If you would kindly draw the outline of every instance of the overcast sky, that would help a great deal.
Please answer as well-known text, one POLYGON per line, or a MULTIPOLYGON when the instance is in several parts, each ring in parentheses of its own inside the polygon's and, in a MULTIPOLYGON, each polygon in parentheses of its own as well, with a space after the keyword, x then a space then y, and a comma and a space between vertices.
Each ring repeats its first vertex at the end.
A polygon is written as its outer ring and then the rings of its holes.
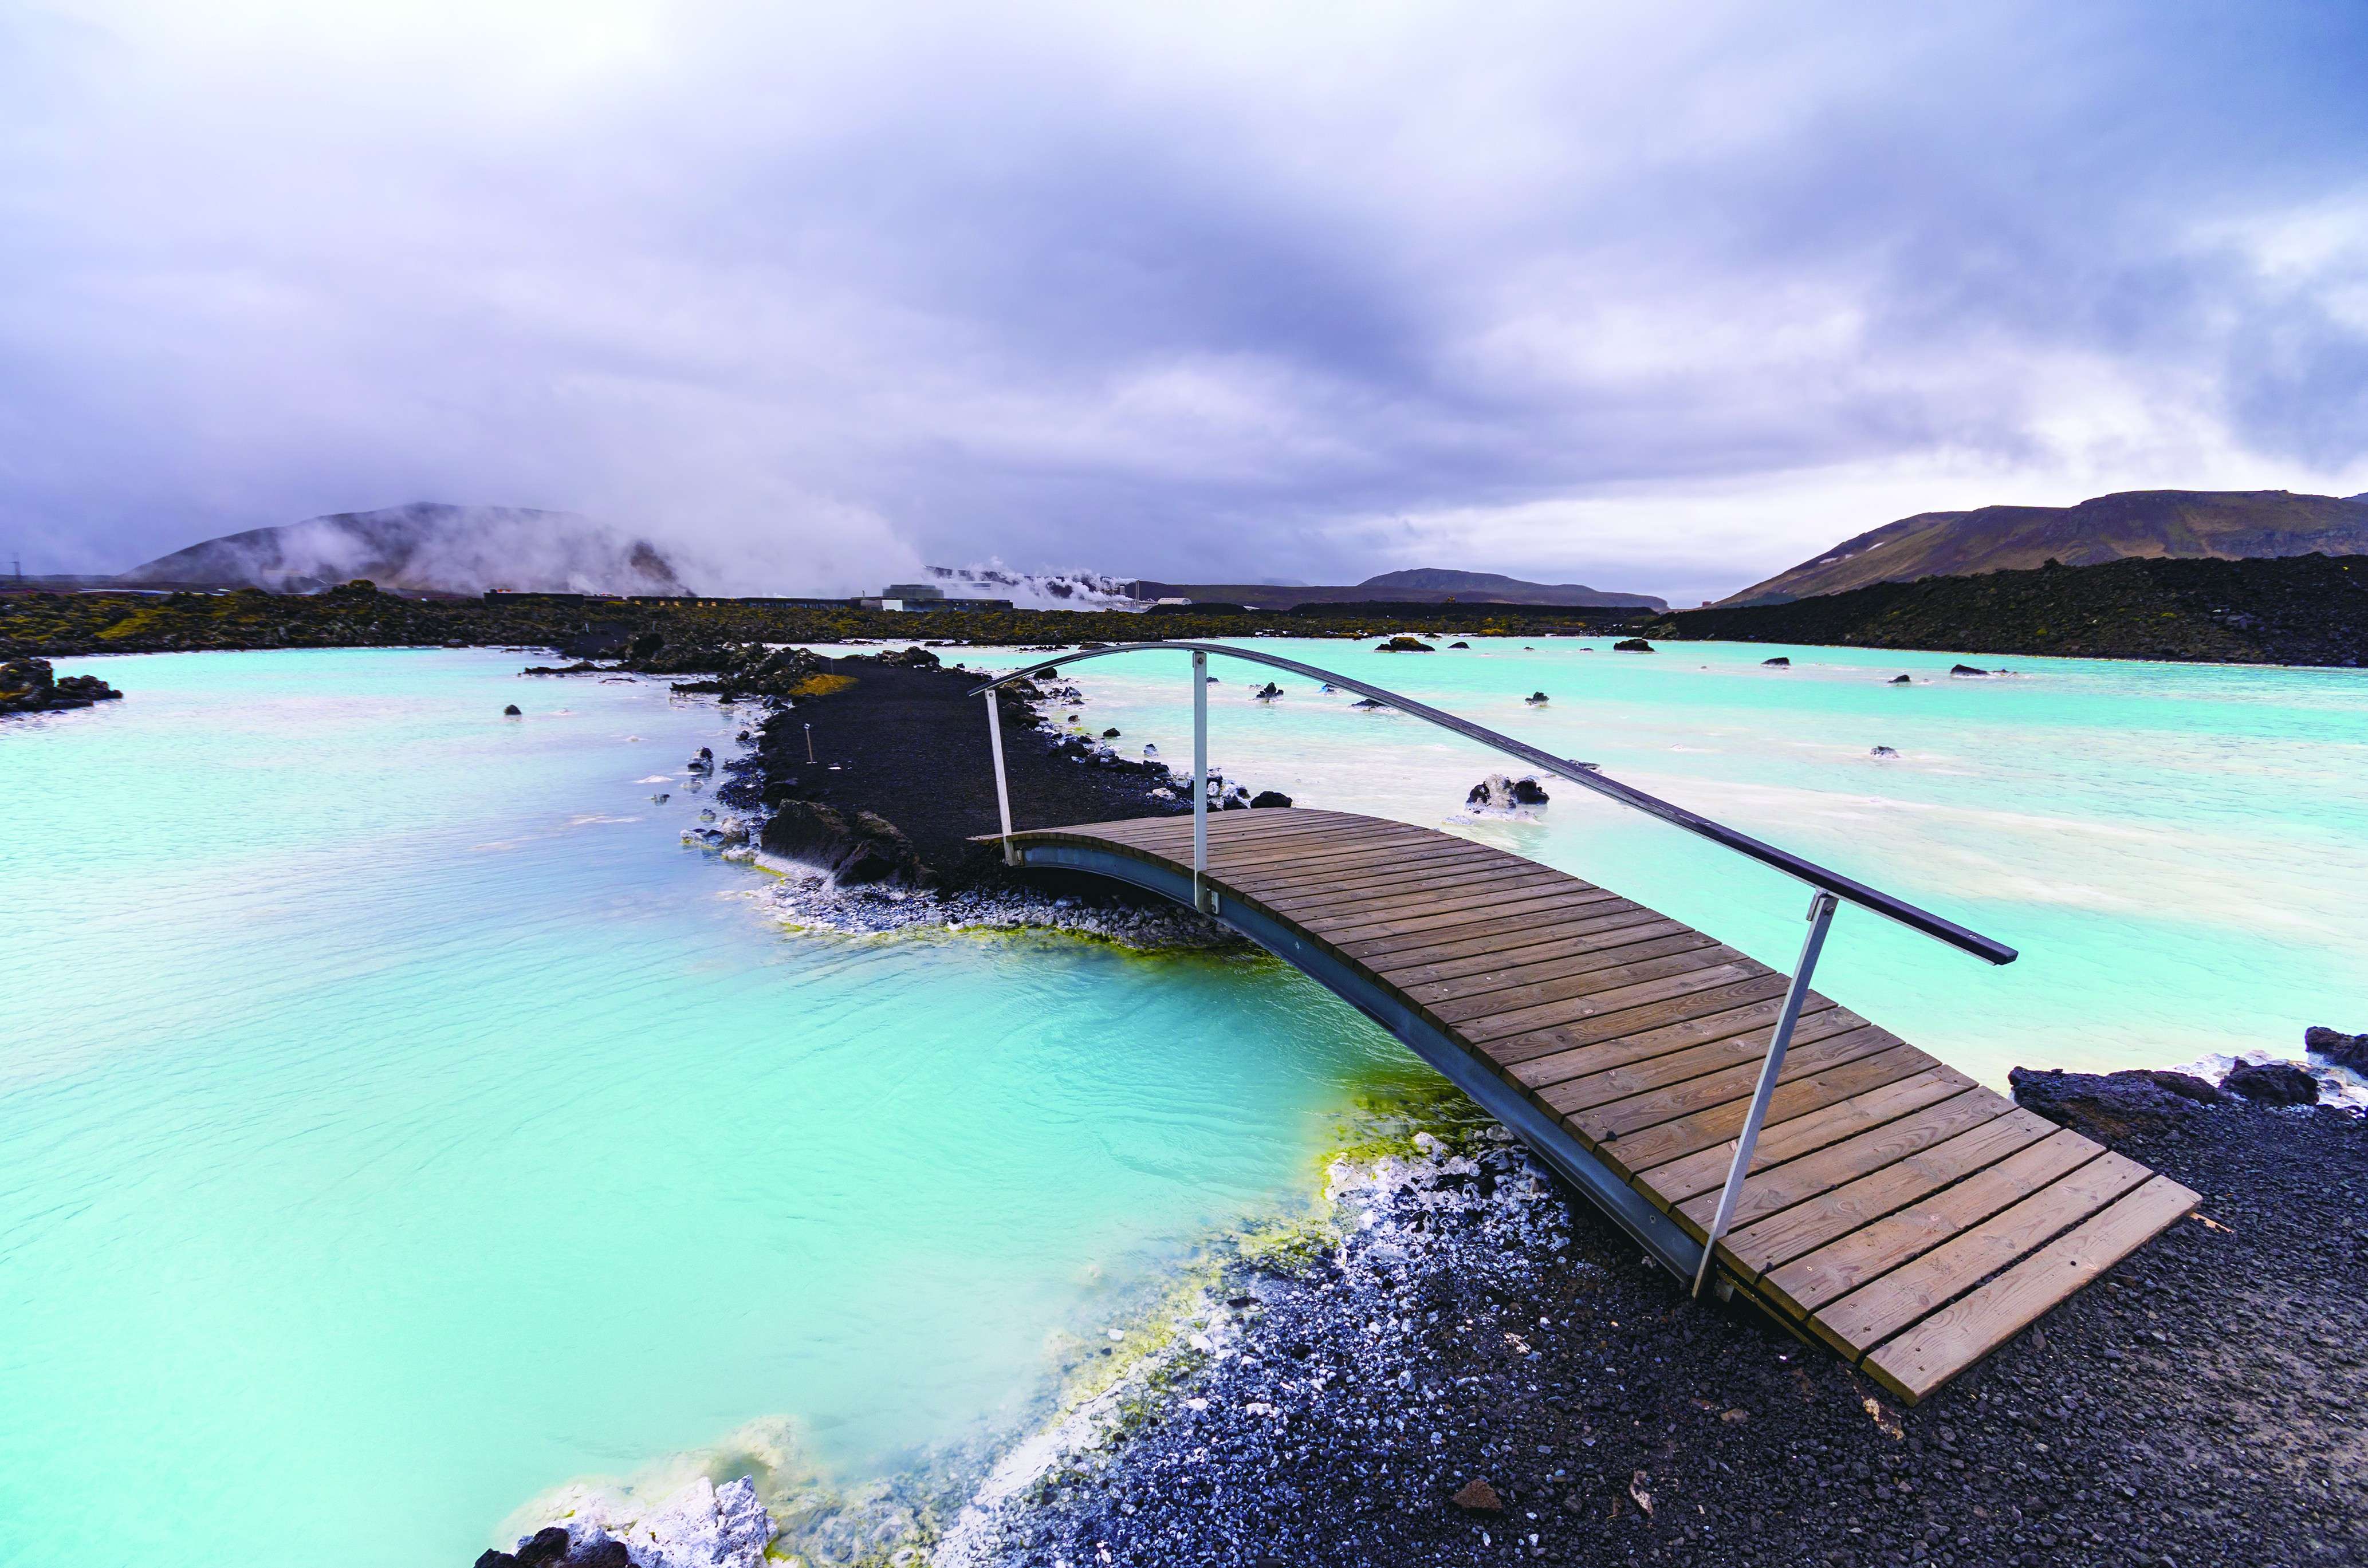
POLYGON ((213 533, 419 499, 572 508, 646 531, 741 585, 847 590, 939 562, 1216 580, 1349 581, 1406 565, 1455 565, 1695 599, 1732 590, 1874 524, 1918 510, 2161 487, 2368 491, 2368 5, 1482 6, 709 4, 695 0, 0 0, 0 545, 33 571, 115 570, 213 533))

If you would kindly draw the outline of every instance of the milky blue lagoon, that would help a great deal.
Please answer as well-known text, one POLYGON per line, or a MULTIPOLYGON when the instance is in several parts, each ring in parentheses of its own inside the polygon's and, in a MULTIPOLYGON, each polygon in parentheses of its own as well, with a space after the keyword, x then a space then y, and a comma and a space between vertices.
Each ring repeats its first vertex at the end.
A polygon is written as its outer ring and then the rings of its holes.
MULTIPOLYGON (((1065 1331, 1094 1332, 1206 1229, 1301 1202, 1340 1111, 1405 1055, 1315 986, 1258 957, 1144 956, 1070 939, 962 934, 856 939, 783 931, 755 895, 767 879, 677 843, 700 806, 679 766, 701 744, 725 753, 742 720, 647 682, 522 681, 517 653, 338 651, 61 661, 124 687, 124 703, 0 727, 0 1562, 465 1563, 524 1500, 573 1476, 626 1474, 772 1415, 798 1417, 821 1459, 859 1476, 1026 1419, 1065 1331)), ((1941 677, 1947 656, 1690 644, 1646 657, 1546 640, 1396 657, 1338 642, 1258 644, 1362 675, 1568 754, 1939 909, 2026 950, 1998 971, 1850 910, 1838 922, 1821 987, 1993 1082, 2018 1061, 2103 1068, 2296 1043, 2305 1022, 2368 1028, 2368 683, 2359 674, 2007 660, 2017 679, 1884 686, 1897 670, 1941 677)), ((1250 704, 1251 667, 1221 664, 1212 708, 1218 759, 1245 780, 1323 804, 1440 824, 1491 763, 1469 744, 1289 678, 1271 709, 1250 704)), ((1789 965, 1804 895, 1781 878, 1560 785, 1543 819, 1461 829, 1590 877, 1789 965)), ((1079 665, 1087 723, 1190 757, 1180 654, 1079 665)))

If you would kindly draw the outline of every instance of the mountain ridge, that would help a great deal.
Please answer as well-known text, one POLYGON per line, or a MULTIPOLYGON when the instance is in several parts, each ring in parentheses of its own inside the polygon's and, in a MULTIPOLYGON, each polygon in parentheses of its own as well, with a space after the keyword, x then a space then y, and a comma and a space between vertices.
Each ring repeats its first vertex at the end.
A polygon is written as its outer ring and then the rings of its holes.
POLYGON ((1137 597, 1178 597, 1196 600, 1241 603, 1276 610, 1304 604, 1392 602, 1435 603, 1450 600, 1576 608, 1626 608, 1667 611, 1667 601, 1654 596, 1600 590, 1579 584, 1541 584, 1500 574, 1439 568, 1412 568, 1384 573, 1349 585, 1284 585, 1273 584, 1176 584, 1138 579, 1133 585, 1137 597))
POLYGON ((2039 567, 2051 559, 2071 567, 2130 558, 2228 560, 2368 552, 2368 500, 2275 491, 2216 492, 2162 490, 2111 493, 2066 507, 2000 505, 1965 510, 1921 512, 1869 530, 1718 602, 1718 608, 1770 604, 1891 582, 2039 567))

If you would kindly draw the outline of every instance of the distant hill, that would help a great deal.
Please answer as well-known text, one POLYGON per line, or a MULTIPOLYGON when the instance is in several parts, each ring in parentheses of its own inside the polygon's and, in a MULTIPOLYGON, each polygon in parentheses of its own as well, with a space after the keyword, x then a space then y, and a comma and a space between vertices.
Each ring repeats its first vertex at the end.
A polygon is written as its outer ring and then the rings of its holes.
POLYGON ((2005 506, 1915 515, 1854 537, 1815 558, 1721 601, 1721 608, 1786 600, 1923 577, 2036 568, 2052 558, 2067 566, 2089 565, 2128 557, 2243 559, 2368 552, 2368 499, 2262 492, 2136 491, 2103 495, 2069 507, 2005 506))
POLYGON ((1666 615, 1643 629, 1652 638, 1912 649, 1978 654, 2046 655, 2351 666, 2368 665, 2368 557, 2315 554, 2239 560, 2129 558, 2085 567, 2062 566, 1886 583, 1774 604, 1711 607, 1666 615))
POLYGON ((620 536, 605 525, 575 514, 523 508, 421 503, 382 510, 329 515, 290 525, 253 529, 204 541, 134 567, 117 580, 126 584, 169 583, 302 591, 364 577, 391 591, 475 595, 497 586, 518 590, 646 594, 688 593, 671 563, 649 541, 620 536))
POLYGON ((1485 602, 1557 607, 1621 607, 1666 611, 1667 602, 1656 597, 1600 590, 1577 584, 1546 585, 1495 574, 1424 567, 1383 574, 1352 585, 1281 585, 1269 584, 1187 585, 1142 580, 1133 585, 1137 597, 1178 597, 1243 604, 1271 609, 1307 604, 1485 602))

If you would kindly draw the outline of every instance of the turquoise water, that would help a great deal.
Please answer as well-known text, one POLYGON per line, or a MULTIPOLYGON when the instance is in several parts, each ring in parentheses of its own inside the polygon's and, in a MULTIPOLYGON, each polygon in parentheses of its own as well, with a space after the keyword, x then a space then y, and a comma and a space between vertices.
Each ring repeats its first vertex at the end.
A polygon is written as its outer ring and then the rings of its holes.
POLYGON ((131 695, 121 704, 0 729, 11 828, 0 850, 0 1556, 7 1563, 465 1564, 514 1507, 570 1476, 625 1473, 772 1414, 801 1417, 821 1456, 859 1473, 1014 1419, 1048 1369, 1047 1333, 1082 1325, 1196 1230, 1297 1198, 1346 1083, 1394 1048, 1350 1011, 1258 959, 1141 958, 1072 940, 974 937, 860 941, 784 934, 745 895, 763 876, 681 847, 683 759, 701 744, 725 750, 736 722, 650 685, 521 681, 515 653, 347 651, 85 660, 131 695))
MULTIPOLYGON (((1348 1096, 1403 1055, 1349 1009, 1264 959, 1137 956, 1064 939, 940 936, 859 941, 780 931, 751 895, 763 878, 677 845, 699 808, 679 766, 700 744, 724 751, 739 720, 648 683, 525 682, 514 653, 344 651, 84 660, 132 695, 120 705, 0 727, 0 778, 14 809, 0 875, 0 1562, 465 1563, 524 1500, 575 1475, 625 1474, 771 1415, 797 1416, 820 1457, 859 1475, 1021 1419, 1059 1329, 1094 1330, 1201 1230, 1295 1201, 1348 1096)), ((1260 644, 1372 678, 1548 746, 1843 869, 2023 948, 2023 961, 1997 971, 1854 911, 1838 922, 1821 987, 1993 1081, 2018 1061, 2103 1067, 2296 1043, 2306 1022, 2368 1027, 2368 681, 2357 674, 2011 661, 2017 679, 1884 686, 1896 670, 1939 676, 1948 657, 1697 644, 1642 657, 1562 640, 1410 656, 1335 642, 1260 644)), ((1254 671, 1220 662, 1211 719, 1220 764, 1312 803, 1445 823, 1491 761, 1474 745, 1287 678, 1271 709, 1248 702, 1254 671)), ((1789 965, 1805 896, 1782 878, 1564 786, 1542 819, 1457 827, 1600 881, 1789 965)), ((1086 722, 1190 757, 1180 654, 1079 665, 1086 722)))
MULTIPOLYGON (((2021 949, 2018 963, 1996 969, 1861 911, 1844 909, 1819 970, 1820 988, 1993 1084, 2015 1064, 2162 1065, 2265 1048, 2297 1056, 2305 1025, 2368 1026, 2368 676, 2351 671, 2008 659, 2013 678, 1948 678, 1952 655, 1733 644, 1665 644, 1654 655, 1616 653, 1600 639, 1474 640, 1472 650, 1384 655, 1370 642, 1261 640, 1255 647, 1365 679, 1565 756, 1868 881, 2021 949)), ((1790 879, 1566 784, 1536 823, 1461 819, 1464 792, 1501 760, 1477 745, 1401 715, 1358 711, 1298 676, 1272 676, 1287 695, 1267 707, 1248 696, 1271 672, 1222 658, 1212 662, 1212 761, 1247 783, 1318 804, 1456 829, 1615 888, 1789 969, 1798 950, 1807 892, 1790 879)), ((1063 674, 1084 689, 1083 727, 1190 766, 1187 657, 1160 652, 1081 663, 1063 674)), ((1042 654, 970 657, 1002 669, 1042 654)))

